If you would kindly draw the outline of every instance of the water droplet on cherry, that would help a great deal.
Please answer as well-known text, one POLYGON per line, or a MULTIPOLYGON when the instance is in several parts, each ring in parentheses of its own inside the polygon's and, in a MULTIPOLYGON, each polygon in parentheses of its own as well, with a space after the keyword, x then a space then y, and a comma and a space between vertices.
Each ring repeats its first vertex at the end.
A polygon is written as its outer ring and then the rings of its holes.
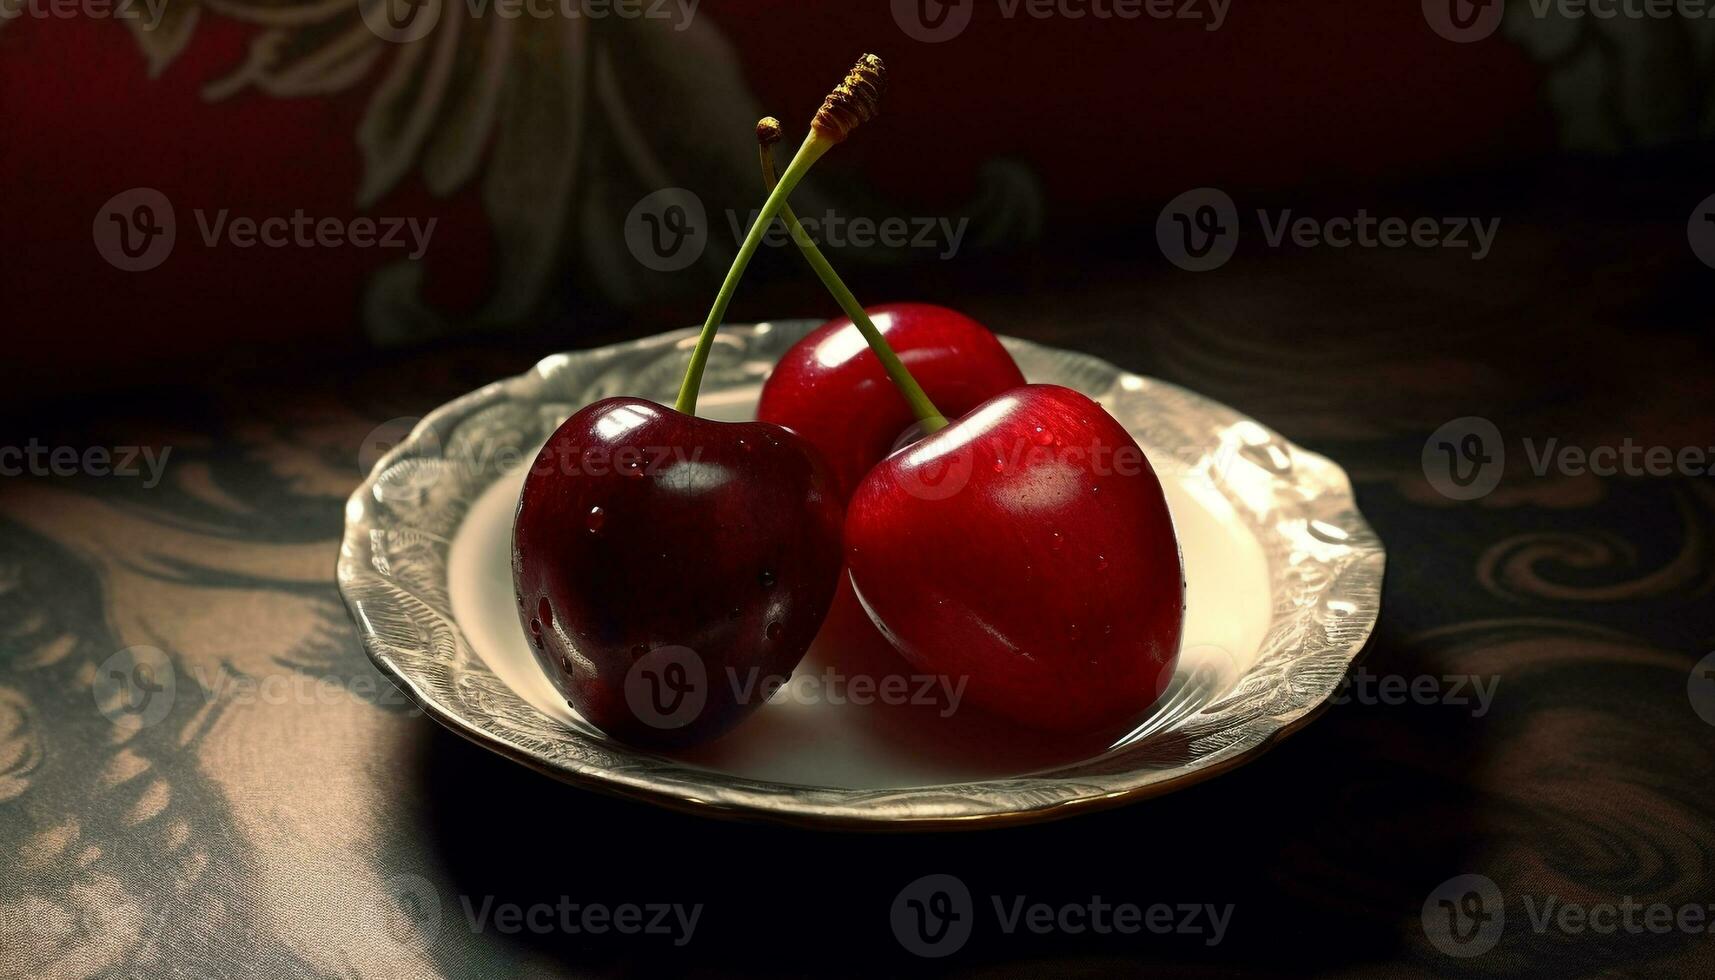
POLYGON ((766 629, 766 634, 769 640, 773 641, 777 641, 782 638, 784 631, 783 625, 777 621, 769 623, 766 629))
POLYGON ((1051 546, 1053 550, 1058 551, 1064 547, 1065 541, 1064 535, 1058 531, 1052 531, 1050 538, 1051 546))
POLYGON ((600 506, 592 506, 586 517, 586 527, 592 534, 599 533, 605 524, 606 516, 605 510, 600 506))
POLYGON ((1104 555, 1098 555, 1096 559, 1096 570, 1099 572, 1103 572, 1107 570, 1109 566, 1109 562, 1104 555))
POLYGON ((542 623, 551 625, 554 619, 551 605, 547 597, 545 596, 540 599, 538 606, 538 616, 542 623))
POLYGON ((763 588, 772 588, 776 582, 776 576, 771 570, 763 570, 759 576, 759 581, 763 588))

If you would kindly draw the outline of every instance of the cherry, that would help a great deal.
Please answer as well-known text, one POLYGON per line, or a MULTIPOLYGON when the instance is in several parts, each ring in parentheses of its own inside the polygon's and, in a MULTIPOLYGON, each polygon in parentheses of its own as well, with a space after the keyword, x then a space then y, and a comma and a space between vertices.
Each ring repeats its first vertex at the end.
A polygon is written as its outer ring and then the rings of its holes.
POLYGON ((879 59, 866 55, 825 101, 804 144, 766 201, 720 288, 694 349, 673 409, 641 398, 607 398, 575 412, 550 437, 525 479, 513 532, 513 573, 520 614, 542 667, 575 709, 609 735, 643 745, 687 745, 719 736, 764 702, 758 682, 789 675, 803 656, 829 610, 840 570, 841 503, 832 476, 812 445, 784 428, 764 422, 722 423, 695 417, 697 394, 715 336, 746 267, 791 191, 818 159, 873 113, 886 75, 879 59))
MULTIPOLYGON (((1096 403, 1070 389, 1046 385, 1015 387, 984 401, 951 425, 787 208, 779 212, 799 249, 874 354, 874 363, 894 384, 925 437, 887 456, 860 481, 849 505, 844 533, 852 589, 872 621, 900 652, 926 672, 968 679, 971 701, 1022 725, 1088 738, 1122 736, 1163 695, 1176 666, 1184 616, 1184 577, 1179 547, 1160 482, 1129 433, 1096 403)), ((847 461, 840 435, 800 403, 819 401, 813 393, 823 351, 835 362, 850 355, 811 343, 777 375, 782 394, 764 416, 815 419, 808 427, 847 461)), ((771 117, 757 126, 764 180, 773 182, 769 148, 780 129, 771 117)))
POLYGON ((1184 581, 1178 545, 1160 482, 1130 434, 1095 402, 1069 388, 1030 384, 989 399, 956 422, 889 456, 868 473, 849 503, 845 527, 846 560, 856 596, 887 639, 914 665, 927 672, 968 678, 968 701, 1020 724, 1051 731, 1123 735, 1165 691, 1176 665, 1184 615, 1184 581))
POLYGON ((841 509, 831 477, 815 452, 795 434, 768 423, 725 423, 686 415, 640 398, 609 398, 579 410, 558 428, 537 457, 522 494, 515 523, 513 565, 516 590, 538 662, 568 701, 602 731, 638 745, 684 745, 723 734, 761 703, 746 679, 789 676, 819 630, 839 582, 841 509))
MULTIPOLYGON (((821 325, 786 351, 763 386, 756 417, 794 430, 822 451, 834 473, 842 498, 848 498, 867 471, 893 449, 899 439, 918 419, 888 377, 887 371, 851 318, 845 316, 821 325)), ((936 406, 956 417, 983 401, 1026 382, 1018 367, 994 335, 975 320, 943 307, 918 303, 899 303, 871 307, 866 311, 881 334, 936 406)))
MULTIPOLYGON (((896 445, 910 427, 929 432, 946 424, 937 403, 959 412, 1026 380, 998 340, 979 323, 952 310, 925 304, 892 304, 865 311, 787 205, 779 213, 799 251, 847 316, 819 327, 788 350, 764 384, 757 417, 793 428, 823 451, 836 473, 843 497, 848 497, 866 471, 896 445), (882 379, 892 380, 893 393, 882 379)), ((776 186, 772 148, 784 136, 779 120, 766 116, 756 126, 760 169, 766 186, 776 186)))

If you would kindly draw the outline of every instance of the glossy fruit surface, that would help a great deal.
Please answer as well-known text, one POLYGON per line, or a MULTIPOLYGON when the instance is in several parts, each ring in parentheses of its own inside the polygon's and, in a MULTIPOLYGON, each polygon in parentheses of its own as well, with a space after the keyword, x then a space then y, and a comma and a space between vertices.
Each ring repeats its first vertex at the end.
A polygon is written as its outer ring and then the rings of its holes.
MULTIPOLYGON (((843 317, 820 326, 786 351, 763 386, 757 418, 793 429, 817 447, 832 468, 843 499, 847 499, 870 468, 887 455, 917 420, 854 324, 843 317)), ((1026 383, 1020 370, 993 333, 967 316, 943 307, 917 303, 898 303, 866 308, 879 331, 942 413, 952 419, 991 397, 1026 383)))
POLYGON ((559 426, 535 460, 521 495, 514 528, 513 570, 520 615, 539 663, 572 706, 603 731, 632 743, 655 746, 686 745, 718 737, 765 701, 766 678, 787 678, 807 650, 827 612, 838 582, 842 509, 826 467, 808 443, 771 424, 720 422, 683 414, 644 399, 611 398, 585 407, 559 426))
POLYGON ((888 456, 864 478, 849 505, 845 529, 846 559, 857 596, 880 630, 907 659, 924 671, 968 678, 969 701, 1016 722, 1049 731, 1123 735, 1164 692, 1177 662, 1184 615, 1184 581, 1179 547, 1160 482, 1130 434, 1095 402, 1069 388, 1031 384, 994 397, 948 427, 888 456))

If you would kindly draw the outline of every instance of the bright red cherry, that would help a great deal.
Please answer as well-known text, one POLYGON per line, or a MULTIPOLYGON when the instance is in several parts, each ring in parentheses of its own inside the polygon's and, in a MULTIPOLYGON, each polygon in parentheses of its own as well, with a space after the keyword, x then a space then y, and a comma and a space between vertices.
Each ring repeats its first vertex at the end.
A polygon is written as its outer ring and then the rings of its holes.
POLYGON ((882 632, 909 661, 927 672, 967 678, 970 702, 1033 729, 1123 735, 1165 691, 1177 662, 1184 615, 1184 582, 1179 547, 1161 485, 1132 436, 1093 400, 1064 387, 1032 384, 989 399, 957 421, 888 457, 869 472, 850 501, 845 528, 846 560, 858 598, 882 632))
MULTIPOLYGON (((794 430, 818 448, 834 472, 843 500, 849 497, 868 470, 888 454, 917 419, 851 319, 841 317, 817 328, 786 351, 763 387, 756 417, 794 430)), ((1018 367, 995 336, 975 320, 947 308, 922 303, 898 303, 866 308, 878 329, 934 404, 951 419, 989 398, 1026 383, 1018 367)))
POLYGON ((581 409, 558 428, 537 457, 522 492, 514 529, 513 569, 520 614, 539 662, 561 693, 591 723, 626 742, 654 746, 685 745, 718 737, 763 703, 768 679, 789 677, 818 632, 835 592, 841 563, 841 506, 830 475, 811 446, 787 430, 767 423, 729 423, 694 417, 639 398, 609 398, 581 409))

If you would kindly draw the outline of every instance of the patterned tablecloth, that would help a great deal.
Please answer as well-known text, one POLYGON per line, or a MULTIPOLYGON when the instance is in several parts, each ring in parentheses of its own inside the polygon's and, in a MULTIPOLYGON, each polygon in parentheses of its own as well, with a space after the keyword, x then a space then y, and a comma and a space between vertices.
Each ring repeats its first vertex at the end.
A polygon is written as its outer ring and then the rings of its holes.
MULTIPOLYGON (((697 968, 716 973, 884 973, 949 966, 1002 976, 1048 969, 1458 974, 1710 973, 1715 870, 1715 489, 1700 467, 1715 461, 1707 271, 1685 251, 1683 225, 1555 220, 1515 223, 1487 262, 1428 252, 1323 252, 1245 259, 1203 277, 1121 259, 1017 266, 918 290, 973 311, 1000 330, 1093 353, 1226 401, 1346 465, 1391 556, 1381 625, 1341 704, 1255 763, 1172 796, 1061 823, 983 833, 911 836, 827 834, 700 820, 566 788, 464 742, 414 711, 371 667, 356 643, 331 577, 344 500, 376 428, 531 363, 546 340, 290 372, 235 369, 171 398, 81 404, 6 444, 38 448, 39 475, 0 479, 0 975, 440 976, 606 974, 697 968), (974 934, 949 960, 916 960, 897 943, 888 912, 903 887, 929 872, 956 875, 974 895, 974 934), (1474 500, 1451 500, 1438 441, 1466 449, 1467 416, 1488 420, 1497 486, 1474 500), (97 475, 85 449, 134 447, 133 475, 97 475), (113 657, 140 646, 162 651, 166 677, 113 657), (54 446, 81 453, 55 476, 54 446)), ((826 305, 808 285, 770 312, 820 311, 826 305)))

